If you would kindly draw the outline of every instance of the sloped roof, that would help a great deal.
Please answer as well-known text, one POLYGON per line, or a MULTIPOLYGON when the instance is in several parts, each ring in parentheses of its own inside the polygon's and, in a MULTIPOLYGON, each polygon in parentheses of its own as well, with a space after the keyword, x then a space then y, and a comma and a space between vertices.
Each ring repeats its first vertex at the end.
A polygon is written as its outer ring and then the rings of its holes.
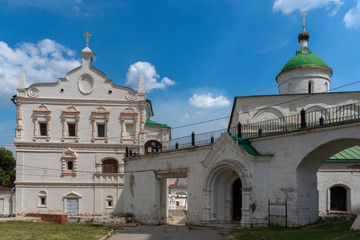
POLYGON ((170 126, 168 126, 165 124, 158 123, 154 121, 147 119, 145 123, 145 125, 149 126, 153 126, 162 127, 170 128, 170 126))
POLYGON ((360 146, 353 146, 353 147, 346 149, 336 154, 329 158, 326 162, 360 162, 360 146))
POLYGON ((257 151, 251 144, 250 142, 241 138, 233 136, 229 131, 228 133, 233 139, 234 140, 238 142, 239 146, 243 148, 247 153, 251 155, 258 156, 260 155, 257 151))

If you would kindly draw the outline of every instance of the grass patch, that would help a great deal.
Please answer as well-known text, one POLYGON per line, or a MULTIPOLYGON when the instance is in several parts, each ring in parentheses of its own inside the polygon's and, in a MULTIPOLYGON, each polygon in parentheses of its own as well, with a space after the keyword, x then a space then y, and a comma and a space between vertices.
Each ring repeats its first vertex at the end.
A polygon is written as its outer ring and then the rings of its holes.
POLYGON ((360 231, 349 230, 353 222, 347 221, 321 221, 316 224, 309 227, 309 226, 293 228, 276 227, 266 228, 240 229, 229 232, 229 235, 235 236, 235 239, 260 240, 290 240, 288 239, 297 240, 319 240, 332 239, 351 240, 360 239, 360 231))
POLYGON ((183 211, 186 216, 187 216, 187 210, 183 209, 182 211, 183 211))
POLYGON ((28 240, 33 239, 62 240, 72 239, 76 240, 99 239, 109 232, 103 229, 91 227, 88 223, 87 225, 75 223, 61 224, 45 222, 32 222, 10 221, 7 222, 0 222, 0 235, 2 240, 9 239, 17 239, 28 240))

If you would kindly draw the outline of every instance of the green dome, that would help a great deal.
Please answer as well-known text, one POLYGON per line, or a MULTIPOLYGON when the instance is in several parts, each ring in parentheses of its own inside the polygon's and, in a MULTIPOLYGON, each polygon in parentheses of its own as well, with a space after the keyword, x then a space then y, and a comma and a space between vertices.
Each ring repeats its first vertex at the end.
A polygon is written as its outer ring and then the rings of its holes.
POLYGON ((320 57, 316 55, 312 54, 306 54, 302 53, 304 54, 299 54, 296 56, 292 58, 286 63, 281 72, 283 72, 289 69, 306 66, 319 66, 328 67, 328 66, 324 60, 320 57))

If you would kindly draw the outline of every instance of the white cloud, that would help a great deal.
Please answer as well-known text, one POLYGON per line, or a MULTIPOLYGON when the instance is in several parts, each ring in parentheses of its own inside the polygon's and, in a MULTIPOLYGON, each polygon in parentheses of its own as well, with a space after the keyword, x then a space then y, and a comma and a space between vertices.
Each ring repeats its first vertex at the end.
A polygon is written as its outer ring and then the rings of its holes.
POLYGON ((226 107, 230 105, 231 103, 227 98, 221 95, 217 97, 213 97, 213 94, 209 92, 210 93, 205 94, 197 95, 199 94, 194 94, 189 100, 190 105, 199 108, 209 108, 226 107))
POLYGON ((358 0, 356 7, 351 8, 346 14, 344 17, 345 26, 348 28, 358 28, 360 25, 360 0, 358 0))
POLYGON ((326 7, 326 9, 331 10, 330 14, 331 16, 336 14, 339 9, 343 4, 344 3, 340 0, 300 0, 275 0, 273 7, 274 12, 275 11, 281 11, 285 14, 289 14, 290 13, 298 10, 303 11, 307 11, 320 8, 326 7))
POLYGON ((55 82, 59 77, 63 77, 70 70, 80 65, 80 62, 74 58, 75 52, 50 39, 44 39, 35 44, 33 43, 20 43, 17 47, 13 48, 9 47, 5 42, 0 41, 0 105, 8 105, 12 95, 16 94, 16 90, 18 83, 20 72, 25 72, 26 80, 28 85, 41 82, 55 82))
POLYGON ((144 76, 145 89, 147 92, 152 90, 153 89, 164 89, 168 86, 174 85, 175 83, 176 82, 166 77, 162 78, 159 82, 160 77, 156 72, 155 68, 151 63, 147 62, 142 62, 140 61, 130 65, 127 75, 127 77, 126 84, 130 84, 134 89, 138 88, 139 79, 140 75, 144 76))

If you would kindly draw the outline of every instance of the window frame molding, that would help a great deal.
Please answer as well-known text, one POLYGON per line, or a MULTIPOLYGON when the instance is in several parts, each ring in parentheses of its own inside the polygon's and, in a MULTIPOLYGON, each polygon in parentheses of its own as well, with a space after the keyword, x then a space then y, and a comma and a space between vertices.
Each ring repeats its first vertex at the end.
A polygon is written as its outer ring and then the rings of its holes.
POLYGON ((352 190, 350 186, 346 184, 340 183, 335 183, 337 184, 330 185, 327 190, 327 212, 330 213, 350 213, 352 210, 352 200, 351 198, 352 190), (332 210, 331 207, 331 189, 335 187, 341 187, 345 189, 346 191, 346 201, 345 205, 346 209, 345 211, 332 210))
POLYGON ((91 112, 92 124, 92 140, 93 144, 96 140, 104 140, 106 144, 109 140, 109 133, 108 135, 109 128, 108 130, 109 122, 109 118, 110 112, 108 111, 100 104, 101 105, 91 112), (98 137, 98 129, 97 125, 99 124, 103 124, 105 129, 104 132, 104 137, 98 137))
POLYGON ((105 205, 106 203, 105 209, 114 209, 114 197, 111 195, 107 195, 105 199, 106 200, 105 203, 106 201, 105 205), (109 202, 111 201, 111 206, 109 206, 109 202))
POLYGON ((51 140, 50 139, 50 129, 51 111, 43 104, 45 103, 41 103, 37 108, 33 110, 33 117, 34 127, 33 131, 34 135, 33 137, 33 141, 37 141, 39 139, 44 139, 47 141, 51 140), (40 125, 42 123, 46 123, 47 125, 47 134, 44 136, 43 134, 42 136, 40 130, 41 132, 40 125))
POLYGON ((75 140, 75 142, 79 142, 79 126, 80 116, 80 112, 76 107, 71 104, 71 105, 64 110, 62 110, 62 116, 61 114, 62 123, 62 139, 63 143, 65 140, 75 140), (75 124, 75 136, 69 136, 69 124, 75 124))
POLYGON ((123 143, 126 141, 131 141, 135 144, 139 143, 138 142, 139 127, 137 123, 138 123, 138 117, 139 113, 137 113, 129 104, 128 107, 124 109, 125 110, 120 113, 121 129, 121 135, 120 142, 123 143), (128 136, 124 133, 126 133, 127 126, 126 128, 126 123, 133 124, 133 134, 129 136, 128 136))
POLYGON ((70 147, 65 151, 63 151, 63 154, 61 158, 61 174, 62 176, 69 175, 76 176, 77 174, 77 155, 75 151, 73 151, 70 147), (71 170, 68 169, 68 162, 71 161, 73 162, 73 169, 71 170))
POLYGON ((47 208, 48 198, 48 192, 45 190, 40 190, 37 197, 38 198, 38 202, 37 207, 40 208, 47 208), (43 196, 45 199, 45 204, 42 204, 42 200, 43 196))
POLYGON ((101 160, 101 173, 104 174, 118 174, 119 172, 119 167, 120 165, 118 160, 114 158, 103 158, 105 159, 101 160), (104 163, 106 161, 107 161, 110 160, 116 162, 116 172, 104 172, 104 166, 105 168, 104 163))

